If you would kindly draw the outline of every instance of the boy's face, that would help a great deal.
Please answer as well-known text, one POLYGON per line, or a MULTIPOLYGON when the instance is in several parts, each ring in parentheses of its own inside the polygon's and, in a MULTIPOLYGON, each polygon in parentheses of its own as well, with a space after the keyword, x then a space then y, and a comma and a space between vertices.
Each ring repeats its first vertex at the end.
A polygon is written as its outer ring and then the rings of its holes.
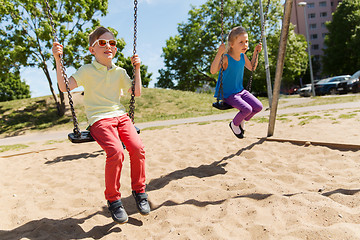
POLYGON ((89 51, 93 54, 98 62, 102 64, 107 65, 104 63, 107 63, 112 60, 116 53, 117 51, 116 44, 116 42, 114 47, 110 45, 114 45, 112 41, 109 42, 109 40, 115 40, 112 34, 108 32, 107 32, 103 34, 94 42, 93 46, 89 46, 89 51), (98 40, 106 40, 106 42, 105 46, 99 46, 101 45, 98 40))
POLYGON ((245 33, 237 36, 231 44, 231 46, 233 49, 242 53, 245 53, 248 49, 248 43, 249 45, 248 39, 248 35, 249 34, 245 33))

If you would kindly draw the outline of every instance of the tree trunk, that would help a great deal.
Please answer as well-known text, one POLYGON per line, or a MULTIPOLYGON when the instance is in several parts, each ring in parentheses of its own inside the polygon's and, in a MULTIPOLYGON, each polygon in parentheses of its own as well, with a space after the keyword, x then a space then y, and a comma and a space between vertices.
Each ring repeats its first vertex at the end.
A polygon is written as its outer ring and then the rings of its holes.
POLYGON ((44 65, 43 70, 45 74, 49 84, 50 90, 56 105, 59 118, 65 114, 65 106, 64 95, 60 90, 60 103, 56 94, 55 93, 52 83, 50 75, 48 69, 47 65, 44 61, 44 65))

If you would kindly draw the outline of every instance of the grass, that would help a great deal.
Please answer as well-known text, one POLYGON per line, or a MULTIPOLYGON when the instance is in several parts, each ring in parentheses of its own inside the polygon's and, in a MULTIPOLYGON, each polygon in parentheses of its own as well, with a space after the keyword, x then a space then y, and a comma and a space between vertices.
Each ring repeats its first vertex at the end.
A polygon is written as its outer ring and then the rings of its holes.
POLYGON ((339 118, 345 119, 349 119, 354 118, 358 115, 356 113, 352 113, 350 114, 343 114, 339 115, 339 118))
POLYGON ((41 97, 39 98, 34 98, 17 100, 5 102, 0 102, 0 134, 7 134, 16 135, 26 130, 35 130, 47 129, 59 125, 65 124, 71 121, 68 116, 58 117, 56 108, 55 104, 50 97, 41 97))
POLYGON ((29 147, 28 145, 22 144, 16 144, 14 145, 10 145, 0 146, 0 152, 10 151, 11 150, 19 150, 24 149, 29 147))

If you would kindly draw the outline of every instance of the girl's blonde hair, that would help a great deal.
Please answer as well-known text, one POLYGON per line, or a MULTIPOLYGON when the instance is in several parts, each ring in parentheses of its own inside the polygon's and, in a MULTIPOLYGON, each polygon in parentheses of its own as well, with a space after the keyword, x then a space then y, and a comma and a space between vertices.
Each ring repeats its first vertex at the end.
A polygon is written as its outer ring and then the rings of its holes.
POLYGON ((227 38, 226 50, 227 54, 230 50, 230 45, 229 43, 235 40, 237 36, 238 36, 242 34, 246 34, 247 33, 245 29, 241 26, 236 26, 238 27, 234 27, 230 32, 227 38))

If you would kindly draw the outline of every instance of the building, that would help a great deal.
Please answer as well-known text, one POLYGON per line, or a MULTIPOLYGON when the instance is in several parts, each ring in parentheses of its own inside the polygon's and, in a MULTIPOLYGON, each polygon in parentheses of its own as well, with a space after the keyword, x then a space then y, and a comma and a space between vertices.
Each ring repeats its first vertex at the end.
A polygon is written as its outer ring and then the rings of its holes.
MULTIPOLYGON (((295 32, 304 35, 306 38, 306 29, 304 15, 304 6, 299 6, 299 2, 306 2, 306 15, 307 19, 311 50, 311 54, 314 60, 319 62, 321 67, 321 56, 323 56, 323 49, 327 47, 324 44, 324 39, 328 32, 325 23, 332 20, 332 14, 336 9, 338 5, 342 0, 293 0, 293 6, 291 16, 291 23, 295 25, 295 32)), ((314 77, 319 77, 321 74, 320 70, 319 72, 314 72, 314 77)))

